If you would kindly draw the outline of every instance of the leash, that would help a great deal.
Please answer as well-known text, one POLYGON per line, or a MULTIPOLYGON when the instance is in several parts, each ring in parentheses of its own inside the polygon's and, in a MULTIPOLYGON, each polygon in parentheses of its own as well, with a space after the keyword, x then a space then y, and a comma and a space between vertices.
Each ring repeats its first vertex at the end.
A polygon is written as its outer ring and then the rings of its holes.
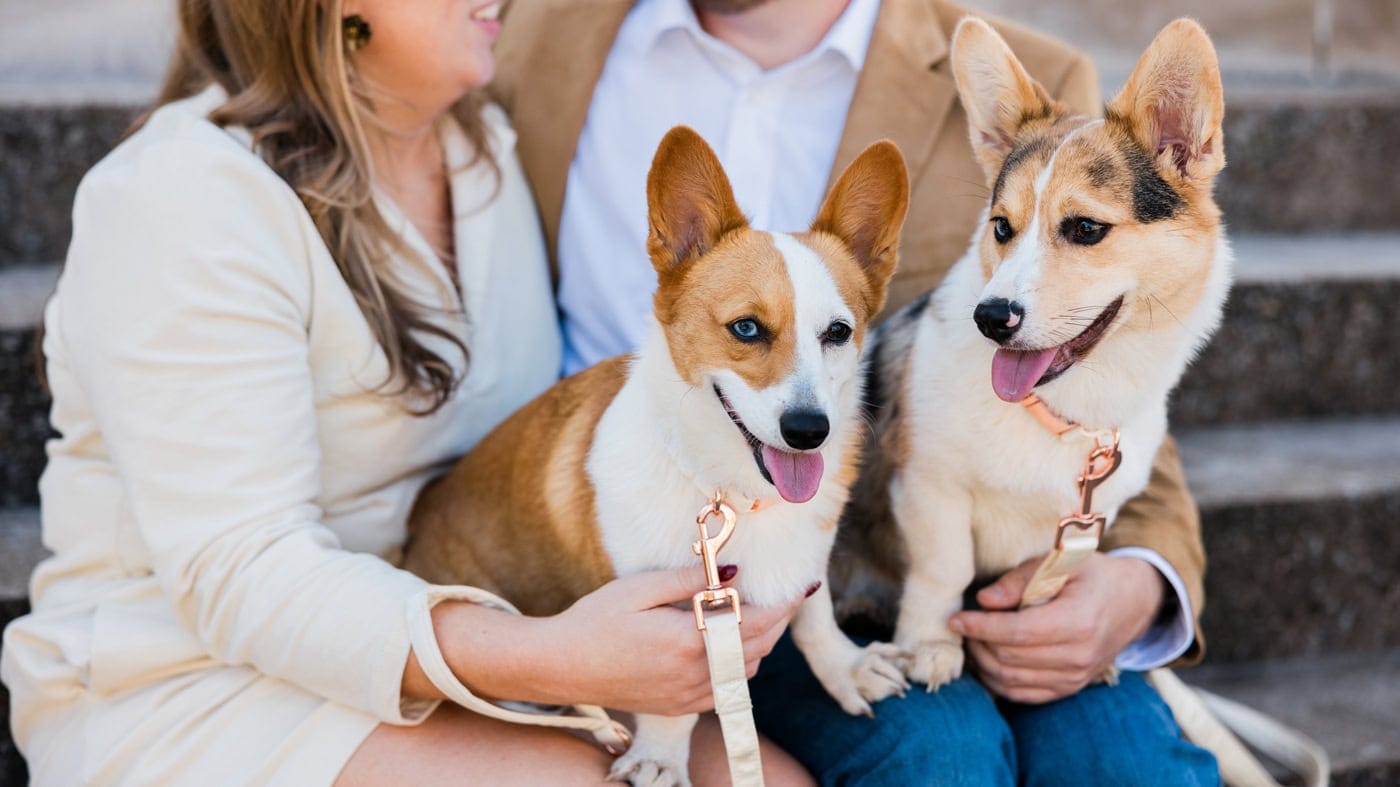
POLYGON ((706 576, 707 586, 694 595, 692 600, 697 628, 704 638, 715 705, 726 749, 733 787, 760 787, 764 784, 757 732, 753 717, 739 627, 743 615, 737 590, 721 585, 717 554, 733 534, 737 520, 736 512, 724 500, 722 493, 716 492, 713 499, 696 515, 700 538, 692 544, 692 550, 701 560, 706 576), (708 523, 711 517, 719 517, 722 523, 718 533, 711 535, 708 523), (726 607, 728 611, 706 616, 707 611, 726 607))
MULTIPOLYGON (((1089 429, 1069 421, 1056 414, 1036 394, 1029 394, 1021 403, 1049 432, 1062 439, 1073 436, 1089 438, 1094 442, 1086 458, 1084 468, 1076 480, 1079 492, 1077 509, 1060 520, 1057 526, 1053 546, 1036 570, 1023 592, 1020 607, 1025 608, 1046 603, 1058 595, 1076 566, 1098 550, 1099 543, 1107 524, 1105 514, 1093 511, 1093 494, 1096 488, 1113 475, 1122 463, 1118 429, 1089 429)), ((1116 673, 1106 677, 1109 683, 1116 683, 1116 673)))
MULTIPOLYGON (((1306 736, 1257 711, 1205 691, 1188 686, 1168 668, 1150 670, 1145 677, 1168 706, 1186 738, 1215 755, 1223 782, 1236 787, 1279 787, 1277 783, 1243 743, 1241 738, 1298 774, 1306 787, 1327 787, 1330 767, 1326 751, 1306 736)), ((1044 401, 1032 393, 1020 402, 1041 425, 1057 437, 1082 436, 1094 441, 1078 479, 1079 500, 1077 509, 1058 523, 1054 544, 1023 591, 1020 607, 1024 609, 1051 601, 1061 591, 1074 567, 1096 551, 1107 524, 1105 515, 1092 510, 1093 491, 1115 473, 1122 461, 1118 429, 1092 430, 1071 422, 1054 413, 1044 401)), ((1110 664, 1102 679, 1111 686, 1117 683, 1118 669, 1110 664)))

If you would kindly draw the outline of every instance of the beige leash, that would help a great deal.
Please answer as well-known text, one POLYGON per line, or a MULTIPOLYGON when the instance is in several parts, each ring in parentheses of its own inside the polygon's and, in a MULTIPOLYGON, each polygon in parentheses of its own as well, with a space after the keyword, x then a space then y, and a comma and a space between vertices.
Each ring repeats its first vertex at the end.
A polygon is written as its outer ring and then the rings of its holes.
POLYGON ((700 539, 692 544, 692 549, 701 559, 708 584, 692 598, 697 628, 704 637, 716 714, 719 720, 727 754, 731 781, 734 787, 760 787, 764 784, 758 738, 752 711, 739 626, 743 618, 738 591, 721 585, 717 554, 733 534, 737 521, 736 512, 725 502, 721 493, 716 492, 715 497, 697 515, 700 539), (707 524, 711 517, 720 517, 722 524, 718 533, 711 535, 707 524), (706 616, 706 612, 727 606, 729 611, 706 616))
MULTIPOLYGON (((1240 738, 1301 776, 1304 787, 1327 787, 1330 769, 1326 752, 1309 738, 1263 714, 1207 692, 1187 686, 1170 669, 1152 670, 1145 676, 1171 710, 1185 737, 1215 755, 1223 782, 1236 787, 1279 787, 1277 783, 1240 738)), ((1042 561, 1023 592, 1020 608, 1038 606, 1056 597, 1077 565, 1096 551, 1107 524, 1104 514, 1092 511, 1092 493, 1122 464, 1118 430, 1091 430, 1070 422, 1057 415, 1033 393, 1021 403, 1048 430, 1058 437, 1080 435, 1094 440, 1083 471, 1076 479, 1080 496, 1077 510, 1059 521, 1053 547, 1042 561)), ((1111 685, 1117 684, 1118 669, 1111 665, 1102 680, 1111 685)))

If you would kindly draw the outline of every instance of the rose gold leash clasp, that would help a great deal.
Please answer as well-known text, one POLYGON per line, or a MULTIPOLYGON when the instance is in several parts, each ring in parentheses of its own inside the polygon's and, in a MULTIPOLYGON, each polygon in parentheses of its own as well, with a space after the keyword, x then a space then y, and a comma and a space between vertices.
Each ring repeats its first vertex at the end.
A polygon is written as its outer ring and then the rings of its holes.
POLYGON ((1095 538, 1101 538, 1106 527, 1106 515, 1093 511, 1093 494, 1096 488, 1113 475, 1121 464, 1122 454, 1119 447, 1120 435, 1118 429, 1093 431, 1083 430, 1095 439, 1095 446, 1088 455, 1084 472, 1077 479, 1079 502, 1075 512, 1061 519, 1058 523, 1054 545, 1055 550, 1062 549, 1066 531, 1071 528, 1085 531, 1093 529, 1095 538))
POLYGON ((696 515, 700 538, 692 544, 692 551, 701 558, 707 581, 706 587, 693 596, 693 606, 698 631, 706 631, 705 614, 706 608, 713 609, 728 604, 733 610, 737 621, 743 622, 739 597, 736 589, 723 586, 719 575, 718 553, 731 537, 735 529, 737 518, 733 509, 725 502, 722 493, 716 492, 713 499, 696 515), (709 531, 708 520, 713 516, 721 517, 722 525, 718 533, 712 536, 709 531))

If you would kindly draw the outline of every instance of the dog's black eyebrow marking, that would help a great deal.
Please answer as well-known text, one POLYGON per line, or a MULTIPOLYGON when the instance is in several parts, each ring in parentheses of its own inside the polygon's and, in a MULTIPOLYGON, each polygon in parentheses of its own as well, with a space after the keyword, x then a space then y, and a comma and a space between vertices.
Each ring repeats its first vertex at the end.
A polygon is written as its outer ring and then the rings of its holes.
POLYGON ((1102 188, 1111 185, 1116 178, 1117 168, 1112 158, 1106 155, 1100 155, 1091 162, 1087 169, 1087 176, 1091 185, 1102 188))
POLYGON ((1149 223, 1173 218, 1184 206, 1186 202, 1158 173, 1153 163, 1138 145, 1126 140, 1122 146, 1126 161, 1133 180, 1132 194, 1134 217, 1139 223, 1149 223))
POLYGON ((997 203, 1006 180, 1011 172, 1021 164, 1033 157, 1047 153, 1051 150, 1051 142, 1049 138, 1041 136, 1013 149, 1005 160, 994 184, 991 201, 993 205, 997 203))

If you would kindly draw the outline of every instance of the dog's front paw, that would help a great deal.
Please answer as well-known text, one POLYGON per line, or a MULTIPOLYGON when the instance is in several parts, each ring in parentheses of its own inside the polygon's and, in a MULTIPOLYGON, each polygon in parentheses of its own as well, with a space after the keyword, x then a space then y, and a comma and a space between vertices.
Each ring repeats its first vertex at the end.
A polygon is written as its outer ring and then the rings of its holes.
POLYGON ((908 650, 910 654, 907 660, 905 673, 911 681, 925 684, 928 691, 932 691, 952 681, 961 676, 964 664, 964 652, 960 642, 943 640, 927 640, 918 643, 908 650))
POLYGON ((690 787, 687 764, 683 762, 669 761, 653 757, 643 753, 628 752, 617 759, 610 770, 608 776, 609 781, 625 781, 633 787, 690 787))
POLYGON ((907 655, 899 648, 891 643, 874 642, 859 650, 852 646, 855 658, 827 661, 820 670, 813 664, 820 681, 845 712, 851 715, 874 716, 871 704, 895 695, 903 696, 909 685, 900 666, 907 655))
POLYGON ((853 678, 862 698, 872 703, 897 695, 903 697, 910 686, 900 666, 908 659, 908 654, 893 643, 873 642, 863 648, 861 656, 853 668, 853 678))

